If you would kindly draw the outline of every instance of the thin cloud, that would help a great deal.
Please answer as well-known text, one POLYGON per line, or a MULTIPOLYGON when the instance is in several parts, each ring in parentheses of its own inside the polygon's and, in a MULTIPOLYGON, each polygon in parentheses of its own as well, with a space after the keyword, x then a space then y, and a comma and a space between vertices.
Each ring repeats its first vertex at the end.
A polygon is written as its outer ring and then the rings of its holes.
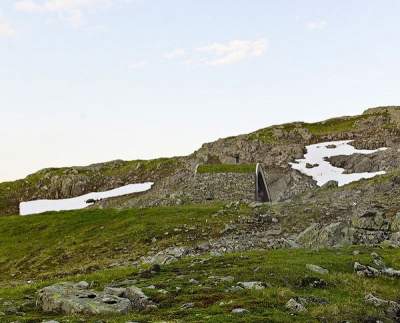
POLYGON ((115 1, 111 0, 46 0, 42 1, 36 0, 18 0, 15 5, 16 10, 31 13, 47 13, 54 14, 63 20, 67 21, 71 25, 75 27, 80 27, 84 22, 84 16, 89 11, 101 7, 108 7, 115 1))
POLYGON ((130 64, 129 64, 128 68, 132 70, 135 70, 144 68, 148 64, 146 60, 145 62, 144 60, 142 61, 134 62, 130 64))
POLYGON ((310 21, 306 23, 306 27, 307 29, 312 31, 317 30, 322 30, 326 28, 327 24, 328 23, 324 20, 317 20, 313 21, 310 21))
POLYGON ((171 51, 164 54, 164 56, 165 58, 170 60, 178 58, 183 57, 186 55, 186 50, 182 48, 178 48, 176 49, 171 51))
POLYGON ((225 43, 213 43, 196 49, 196 51, 207 55, 201 59, 201 63, 208 65, 213 66, 234 64, 250 58, 263 56, 267 49, 267 43, 265 39, 259 39, 254 41, 248 40, 235 40, 225 43))
POLYGON ((6 21, 0 19, 0 37, 5 37, 9 38, 14 36, 16 33, 15 29, 6 21))
POLYGON ((255 40, 234 40, 222 43, 220 42, 211 43, 207 45, 188 50, 180 48, 170 51, 163 56, 167 59, 181 59, 183 63, 193 65, 202 65, 215 66, 235 64, 248 59, 263 56, 267 50, 267 41, 264 39, 259 39, 255 40))

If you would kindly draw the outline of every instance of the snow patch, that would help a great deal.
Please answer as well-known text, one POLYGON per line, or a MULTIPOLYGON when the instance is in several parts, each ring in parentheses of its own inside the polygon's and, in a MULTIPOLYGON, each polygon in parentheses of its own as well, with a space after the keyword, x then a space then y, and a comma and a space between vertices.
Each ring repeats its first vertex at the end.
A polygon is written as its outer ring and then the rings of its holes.
POLYGON ((150 182, 146 182, 148 183, 131 184, 107 191, 90 193, 77 197, 67 199, 51 200, 39 200, 24 202, 20 202, 20 215, 24 216, 25 215, 36 214, 51 211, 61 211, 83 209, 93 204, 91 203, 87 203, 88 200, 97 200, 142 192, 150 190, 154 183, 150 182))
POLYGON ((350 145, 351 140, 344 141, 339 141, 325 142, 306 146, 307 152, 304 156, 304 159, 298 159, 293 163, 289 163, 293 169, 299 170, 302 173, 312 177, 317 183, 317 185, 321 186, 327 182, 333 180, 337 181, 340 186, 365 178, 371 178, 376 176, 385 174, 386 171, 345 174, 343 168, 334 167, 330 162, 324 160, 324 158, 342 155, 365 154, 370 154, 385 150, 388 148, 381 148, 374 150, 359 150, 350 145), (306 163, 313 165, 318 164, 318 166, 311 168, 306 167, 306 163))

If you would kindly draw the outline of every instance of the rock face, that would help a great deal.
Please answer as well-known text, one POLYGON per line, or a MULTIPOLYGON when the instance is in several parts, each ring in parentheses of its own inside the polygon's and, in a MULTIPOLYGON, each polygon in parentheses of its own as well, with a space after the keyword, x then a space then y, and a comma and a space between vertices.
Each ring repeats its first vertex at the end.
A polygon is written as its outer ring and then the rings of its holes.
POLYGON ((339 247, 351 244, 353 240, 352 236, 353 230, 346 224, 341 222, 337 222, 324 226, 320 224, 313 224, 300 234, 297 238, 297 242, 306 247, 339 247))
POLYGON ((125 314, 132 310, 141 310, 153 304, 143 293, 140 289, 134 286, 122 289, 118 291, 114 289, 107 289, 103 292, 99 292, 87 289, 81 285, 67 282, 46 287, 39 291, 38 296, 38 304, 44 312, 60 313, 64 313, 68 315, 81 314, 88 315, 111 314, 125 314))

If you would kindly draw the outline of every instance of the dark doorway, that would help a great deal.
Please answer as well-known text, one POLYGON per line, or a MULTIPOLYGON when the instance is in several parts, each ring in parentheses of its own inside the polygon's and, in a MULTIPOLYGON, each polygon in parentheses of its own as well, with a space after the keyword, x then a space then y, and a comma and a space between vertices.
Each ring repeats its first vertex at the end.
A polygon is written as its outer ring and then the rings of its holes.
POLYGON ((237 154, 233 157, 235 157, 235 161, 237 165, 238 164, 240 163, 240 156, 241 155, 237 154))
POLYGON ((265 176, 264 172, 261 165, 259 164, 257 165, 256 174, 256 201, 259 202, 265 203, 266 202, 271 202, 271 200, 270 195, 265 176))

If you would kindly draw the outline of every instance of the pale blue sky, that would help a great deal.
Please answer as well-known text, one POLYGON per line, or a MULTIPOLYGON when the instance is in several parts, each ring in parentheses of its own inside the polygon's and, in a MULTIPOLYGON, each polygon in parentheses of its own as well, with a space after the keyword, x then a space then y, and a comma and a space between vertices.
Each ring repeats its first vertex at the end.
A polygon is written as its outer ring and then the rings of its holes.
POLYGON ((232 135, 249 132, 268 125, 297 120, 313 121, 335 116, 357 114, 369 106, 400 104, 400 0, 325 0, 117 0, 1 0, 0 9, 0 181, 20 178, 43 167, 77 165, 116 159, 130 159, 189 154, 205 142, 232 135))

